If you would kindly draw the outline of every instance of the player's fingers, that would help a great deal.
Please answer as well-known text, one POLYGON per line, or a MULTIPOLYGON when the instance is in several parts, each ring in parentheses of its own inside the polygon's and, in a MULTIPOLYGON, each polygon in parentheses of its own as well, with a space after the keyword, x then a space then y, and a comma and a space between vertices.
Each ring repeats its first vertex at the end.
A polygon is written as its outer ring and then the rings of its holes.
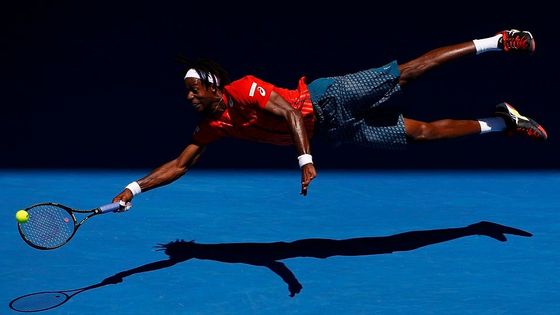
POLYGON ((301 195, 306 196, 307 194, 308 186, 309 182, 302 182, 302 184, 301 195))
POLYGON ((308 187, 312 180, 316 177, 316 173, 315 169, 312 164, 307 164, 300 170, 302 171, 301 175, 302 181, 301 180, 302 188, 301 194, 304 196, 308 195, 307 194, 308 187))
POLYGON ((121 212, 128 211, 132 206, 131 202, 126 202, 122 200, 121 201, 120 199, 119 204, 121 207, 122 208, 118 211, 121 212))

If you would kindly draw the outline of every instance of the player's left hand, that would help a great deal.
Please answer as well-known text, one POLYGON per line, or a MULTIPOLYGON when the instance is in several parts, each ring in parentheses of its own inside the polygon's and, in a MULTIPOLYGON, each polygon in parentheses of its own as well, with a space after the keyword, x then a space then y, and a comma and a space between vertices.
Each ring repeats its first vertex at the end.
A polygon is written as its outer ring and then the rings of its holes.
POLYGON ((296 280, 296 282, 294 283, 290 283, 289 286, 290 297, 294 297, 296 294, 300 293, 302 288, 303 288, 301 284, 296 280))
POLYGON ((311 182, 317 175, 316 168, 315 170, 314 164, 310 163, 304 165, 301 169, 301 195, 306 196, 307 194, 308 187, 311 182))

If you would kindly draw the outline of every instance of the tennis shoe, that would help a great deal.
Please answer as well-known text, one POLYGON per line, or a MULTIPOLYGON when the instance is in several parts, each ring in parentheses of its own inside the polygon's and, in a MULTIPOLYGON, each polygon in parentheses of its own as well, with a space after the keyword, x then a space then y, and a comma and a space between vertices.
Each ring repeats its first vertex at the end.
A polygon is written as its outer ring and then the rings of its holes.
POLYGON ((536 140, 546 140, 548 136, 546 131, 542 126, 532 119, 522 115, 512 106, 505 102, 504 102, 497 105, 496 108, 495 115, 504 119, 507 127, 506 132, 511 135, 514 134, 518 134, 523 135, 536 140))
POLYGON ((498 48, 499 48, 506 52, 511 52, 526 53, 530 54, 534 53, 535 49, 535 42, 534 38, 530 32, 526 31, 522 31, 514 29, 506 30, 497 33, 502 35, 498 42, 498 48))

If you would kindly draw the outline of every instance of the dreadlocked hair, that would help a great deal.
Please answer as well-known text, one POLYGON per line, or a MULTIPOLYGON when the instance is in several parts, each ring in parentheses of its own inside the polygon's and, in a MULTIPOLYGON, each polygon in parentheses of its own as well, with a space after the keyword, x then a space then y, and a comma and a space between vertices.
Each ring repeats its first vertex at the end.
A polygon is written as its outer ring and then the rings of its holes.
POLYGON ((212 86, 220 89, 224 86, 230 83, 229 75, 225 69, 221 67, 218 63, 210 59, 202 59, 192 60, 182 56, 178 56, 177 59, 178 62, 185 65, 184 73, 191 68, 196 70, 199 75, 201 79, 202 84, 207 87, 212 86), (214 80, 214 83, 210 82, 209 74, 214 76, 218 81, 214 80))

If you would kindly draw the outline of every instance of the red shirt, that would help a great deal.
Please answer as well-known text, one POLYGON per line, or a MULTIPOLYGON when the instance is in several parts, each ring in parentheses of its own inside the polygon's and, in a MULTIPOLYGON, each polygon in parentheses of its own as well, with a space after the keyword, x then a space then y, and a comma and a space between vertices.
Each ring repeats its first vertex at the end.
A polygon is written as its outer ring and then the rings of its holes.
POLYGON ((219 118, 204 118, 198 125, 193 135, 193 143, 200 145, 205 145, 226 136, 279 145, 288 145, 293 144, 292 135, 286 120, 263 109, 269 98, 272 90, 281 96, 294 108, 300 111, 309 137, 313 135, 315 118, 309 92, 303 76, 299 81, 297 89, 293 90, 278 87, 249 75, 233 82, 225 86, 223 99, 227 107, 219 118))

